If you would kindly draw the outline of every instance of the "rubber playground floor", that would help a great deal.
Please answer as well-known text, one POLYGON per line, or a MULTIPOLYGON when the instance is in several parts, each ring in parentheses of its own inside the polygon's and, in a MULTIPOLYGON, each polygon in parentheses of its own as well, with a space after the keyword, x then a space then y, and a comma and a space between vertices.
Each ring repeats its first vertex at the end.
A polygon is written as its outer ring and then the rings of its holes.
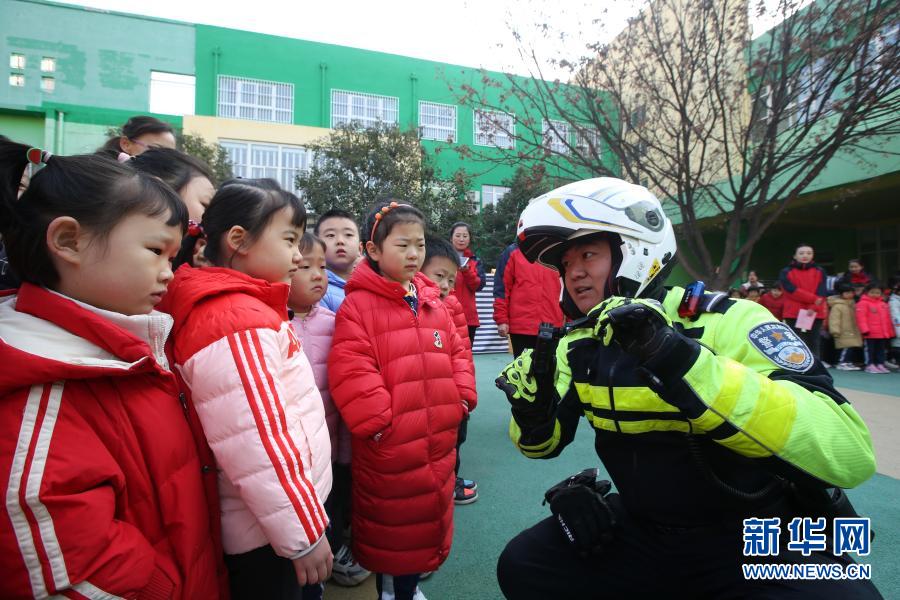
MULTIPOLYGON (((475 360, 480 402, 469 423, 468 438, 461 451, 461 476, 478 481, 479 500, 473 504, 456 507, 454 540, 450 556, 441 569, 419 585, 429 600, 491 600, 503 598, 496 581, 496 560, 509 539, 550 514, 541 502, 545 490, 565 477, 587 467, 601 466, 593 450, 593 435, 586 423, 581 423, 575 440, 556 460, 528 460, 514 449, 507 436, 509 413, 506 398, 494 387, 493 379, 512 356, 507 354, 478 355, 475 360)), ((871 554, 864 562, 872 565, 872 579, 885 598, 900 598, 900 435, 900 373, 881 375, 831 370, 836 384, 861 414, 871 430, 878 462, 878 473, 863 485, 848 492, 860 515, 871 517, 876 536, 871 554)), ((357 588, 342 588, 329 582, 325 594, 326 600, 375 600, 374 576, 370 578, 357 588)))

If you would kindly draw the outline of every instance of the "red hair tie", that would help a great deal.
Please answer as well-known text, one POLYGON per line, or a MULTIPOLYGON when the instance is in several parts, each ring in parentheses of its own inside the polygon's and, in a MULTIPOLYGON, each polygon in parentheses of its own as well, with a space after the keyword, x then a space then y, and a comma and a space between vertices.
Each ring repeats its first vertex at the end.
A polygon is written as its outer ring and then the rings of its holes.
POLYGON ((201 238, 205 237, 205 233, 201 224, 189 219, 187 231, 189 236, 196 238, 201 238))
POLYGON ((26 153, 27 160, 34 165, 42 164, 46 164, 48 160, 52 157, 52 153, 43 150, 39 148, 29 148, 26 153))

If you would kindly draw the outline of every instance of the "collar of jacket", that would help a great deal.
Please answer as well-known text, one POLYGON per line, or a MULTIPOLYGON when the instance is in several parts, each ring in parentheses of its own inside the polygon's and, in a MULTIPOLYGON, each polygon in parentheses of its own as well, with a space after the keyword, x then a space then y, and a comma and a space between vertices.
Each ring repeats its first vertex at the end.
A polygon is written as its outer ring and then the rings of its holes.
POLYGON ((161 311, 169 313, 174 319, 173 335, 177 336, 179 331, 187 320, 191 312, 200 302, 216 296, 234 293, 246 294, 259 300, 274 309, 285 321, 289 320, 287 303, 290 287, 288 283, 272 283, 255 278, 233 269, 216 267, 193 268, 188 265, 183 265, 177 271, 162 301, 157 308, 161 311))
POLYGON ((329 269, 326 269, 327 278, 329 284, 334 285, 342 289, 346 286, 346 281, 341 277, 329 269))
POLYGON ((126 328, 101 314, 99 309, 87 308, 66 297, 29 283, 23 283, 16 294, 0 298, 0 360, 5 368, 0 371, 0 393, 11 388, 66 379, 83 379, 105 376, 127 375, 136 372, 164 370, 147 340, 133 333, 135 328, 147 327, 148 337, 151 326, 159 326, 163 328, 156 334, 162 344, 171 322, 167 318, 157 313, 120 318, 130 321, 130 327, 126 328))
MULTIPOLYGON (((367 290, 380 296, 397 300, 405 303, 403 299, 407 291, 401 284, 390 280, 375 272, 367 260, 359 262, 345 288, 345 292, 348 296, 356 290, 367 290)), ((427 304, 434 306, 440 303, 440 289, 420 272, 417 272, 413 281, 420 304, 427 304)))
POLYGON ((792 259, 790 267, 802 270, 810 269, 816 267, 815 261, 811 261, 808 263, 801 263, 792 259))

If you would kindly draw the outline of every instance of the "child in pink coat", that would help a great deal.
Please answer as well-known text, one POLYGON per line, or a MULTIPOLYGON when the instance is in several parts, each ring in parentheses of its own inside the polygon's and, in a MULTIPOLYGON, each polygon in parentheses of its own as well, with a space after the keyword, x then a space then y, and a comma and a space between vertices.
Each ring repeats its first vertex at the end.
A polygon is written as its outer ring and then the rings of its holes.
POLYGON ((325 508, 332 522, 327 534, 331 545, 335 552, 334 577, 342 585, 357 585, 368 577, 369 572, 354 563, 343 538, 343 533, 349 512, 351 493, 350 464, 351 454, 351 441, 350 434, 331 398, 329 390, 327 362, 335 326, 335 313, 320 303, 328 288, 325 254, 326 248, 324 241, 308 231, 302 237, 299 245, 302 258, 297 271, 293 276, 288 304, 294 314, 291 323, 301 341, 303 349, 311 364, 316 385, 321 394, 331 441, 333 481, 332 491, 325 503, 325 508))
POLYGON ((889 306, 883 299, 881 287, 874 283, 870 283, 865 286, 864 294, 856 305, 856 312, 857 322, 865 344, 864 349, 866 366, 865 371, 871 373, 886 373, 890 371, 885 367, 887 341, 895 336, 891 319, 889 306))

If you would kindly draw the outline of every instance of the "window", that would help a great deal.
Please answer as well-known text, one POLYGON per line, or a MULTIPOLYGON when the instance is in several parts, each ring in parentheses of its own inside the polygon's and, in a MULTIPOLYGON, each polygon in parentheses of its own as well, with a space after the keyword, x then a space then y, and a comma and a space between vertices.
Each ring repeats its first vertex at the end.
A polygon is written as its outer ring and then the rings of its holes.
POLYGON ((399 101, 398 97, 383 96, 340 90, 332 90, 331 109, 331 124, 333 128, 339 125, 353 125, 365 128, 376 127, 380 124, 391 125, 397 125, 399 121, 399 101))
POLYGON ((23 74, 19 73, 12 73, 9 77, 9 85, 15 87, 24 87, 25 83, 25 78, 23 74))
POLYGON ((450 105, 419 101, 419 130, 421 139, 455 142, 457 138, 457 107, 450 105))
POLYGON ((236 177, 255 178, 274 178, 285 190, 296 191, 295 180, 300 173, 308 171, 314 160, 314 153, 310 150, 300 146, 295 146, 222 140, 220 144, 227 152, 233 167, 233 172, 236 177))
POLYGON ((476 110, 474 114, 474 144, 482 146, 492 146, 507 149, 515 148, 515 142, 513 138, 515 131, 514 115, 501 112, 484 111, 476 110))
POLYGON ((482 206, 495 205, 510 191, 509 187, 496 186, 492 185, 483 185, 481 194, 482 206))
POLYGON ((41 77, 41 88, 43 92, 51 93, 55 91, 55 79, 52 77, 41 77))
POLYGON ((217 116, 231 118, 290 124, 293 120, 293 104, 294 88, 292 84, 250 79, 220 75, 219 79, 217 116))
POLYGON ((52 57, 43 57, 41 61, 40 68, 42 72, 47 73, 52 73, 56 71, 56 59, 52 57))
POLYGON ((560 154, 567 154, 569 150, 569 127, 566 122, 557 120, 544 120, 542 130, 543 147, 553 152, 560 154))
POLYGON ((191 75, 185 75, 155 71, 151 71, 149 107, 150 111, 155 113, 179 115, 194 115, 195 83, 195 77, 191 75))
POLYGON ((752 120, 750 132, 750 138, 753 143, 760 143, 764 138, 769 121, 771 118, 771 86, 765 85, 758 89, 755 93, 755 98, 752 99, 754 106, 751 118, 752 120))
MULTIPOLYGON (((889 68, 892 63, 892 53, 897 53, 896 49, 900 43, 900 23, 894 22, 880 28, 878 32, 870 40, 866 51, 868 64, 864 67, 867 75, 877 82, 880 68, 889 68)), ((888 83, 886 89, 891 90, 896 88, 900 75, 895 74, 888 83)))
POLYGON ((639 140, 635 145, 635 158, 642 158, 646 157, 648 149, 648 143, 644 140, 639 140))
POLYGON ((481 192, 476 190, 470 190, 465 192, 466 200, 470 207, 472 211, 477 212, 480 210, 481 192))
POLYGON ((10 53, 10 68, 15 69, 26 69, 26 58, 24 54, 16 53, 10 53))
POLYGON ((645 124, 647 119, 647 109, 645 104, 641 104, 632 111, 629 118, 630 127, 634 129, 638 128, 645 124))
POLYGON ((825 57, 816 59, 812 64, 803 67, 797 83, 797 103, 794 109, 797 113, 795 121, 803 123, 828 113, 830 109, 830 91, 834 84, 834 75, 828 67, 828 61, 825 57))
POLYGON ((576 147, 580 154, 600 157, 602 148, 601 141, 601 137, 598 131, 593 129, 578 129, 576 132, 576 147))

